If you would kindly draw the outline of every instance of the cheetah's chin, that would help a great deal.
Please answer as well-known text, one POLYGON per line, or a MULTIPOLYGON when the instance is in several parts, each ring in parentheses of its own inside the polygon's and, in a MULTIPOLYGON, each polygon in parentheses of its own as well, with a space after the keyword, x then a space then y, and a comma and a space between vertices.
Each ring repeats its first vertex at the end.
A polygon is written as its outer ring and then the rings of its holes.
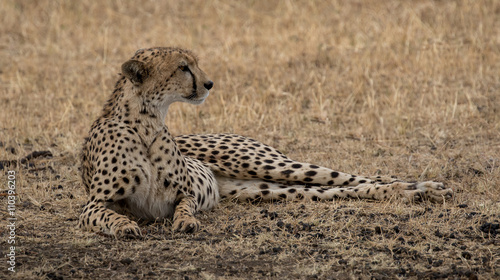
POLYGON ((196 105, 202 104, 209 95, 209 91, 208 90, 205 94, 197 98, 186 98, 188 103, 196 105))

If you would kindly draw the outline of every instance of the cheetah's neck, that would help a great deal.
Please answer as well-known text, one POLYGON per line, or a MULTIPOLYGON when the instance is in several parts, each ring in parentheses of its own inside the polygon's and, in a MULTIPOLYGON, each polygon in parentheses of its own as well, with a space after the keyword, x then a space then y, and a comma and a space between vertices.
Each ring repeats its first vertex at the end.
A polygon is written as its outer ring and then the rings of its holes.
POLYGON ((149 146, 153 141, 158 133, 167 128, 164 122, 168 109, 168 107, 159 108, 156 104, 146 97, 149 95, 137 91, 130 82, 128 82, 124 76, 116 84, 115 89, 112 96, 104 107, 103 118, 109 119, 126 125, 136 132, 141 138, 146 146, 149 146))

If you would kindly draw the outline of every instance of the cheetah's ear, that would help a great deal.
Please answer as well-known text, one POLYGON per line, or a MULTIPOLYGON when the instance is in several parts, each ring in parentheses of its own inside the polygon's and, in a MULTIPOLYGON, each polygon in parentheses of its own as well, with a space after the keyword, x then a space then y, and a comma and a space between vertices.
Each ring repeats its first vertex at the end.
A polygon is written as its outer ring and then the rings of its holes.
POLYGON ((134 85, 138 86, 142 84, 146 79, 148 76, 148 72, 144 63, 140 61, 134 60, 129 60, 122 65, 122 74, 130 80, 134 85))

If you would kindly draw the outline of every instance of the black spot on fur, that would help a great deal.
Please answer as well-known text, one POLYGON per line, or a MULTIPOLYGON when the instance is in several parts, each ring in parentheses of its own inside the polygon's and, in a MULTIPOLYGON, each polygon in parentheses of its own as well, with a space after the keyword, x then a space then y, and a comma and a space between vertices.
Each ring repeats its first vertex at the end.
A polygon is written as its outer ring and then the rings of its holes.
POLYGON ((165 179, 163 184, 165 188, 168 188, 170 186, 171 182, 169 180, 165 179))
POLYGON ((308 171, 304 174, 307 176, 311 177, 316 175, 318 173, 315 171, 308 171))
POLYGON ((283 173, 281 174, 288 175, 294 173, 294 171, 292 170, 285 170, 280 172, 283 173))
POLYGON ((272 170, 276 168, 275 166, 270 165, 267 165, 263 166, 263 169, 266 170, 272 170))

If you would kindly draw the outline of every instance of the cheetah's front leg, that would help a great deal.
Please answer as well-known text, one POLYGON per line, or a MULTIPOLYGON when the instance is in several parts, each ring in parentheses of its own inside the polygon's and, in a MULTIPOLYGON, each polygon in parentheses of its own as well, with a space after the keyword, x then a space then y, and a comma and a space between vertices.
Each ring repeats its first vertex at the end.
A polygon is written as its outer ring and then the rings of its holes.
POLYGON ((196 212, 197 208, 197 204, 196 199, 192 197, 188 197, 184 196, 180 200, 175 209, 173 221, 173 231, 179 231, 183 232, 190 233, 194 232, 198 230, 200 226, 200 222, 194 217, 194 213, 196 212))
POLYGON ((102 232, 114 236, 115 238, 126 237, 140 237, 141 233, 140 229, 135 221, 130 220, 127 216, 119 214, 111 209, 105 207, 102 203, 97 203, 91 200, 84 208, 82 213, 79 218, 79 227, 85 229, 97 232, 102 232))

